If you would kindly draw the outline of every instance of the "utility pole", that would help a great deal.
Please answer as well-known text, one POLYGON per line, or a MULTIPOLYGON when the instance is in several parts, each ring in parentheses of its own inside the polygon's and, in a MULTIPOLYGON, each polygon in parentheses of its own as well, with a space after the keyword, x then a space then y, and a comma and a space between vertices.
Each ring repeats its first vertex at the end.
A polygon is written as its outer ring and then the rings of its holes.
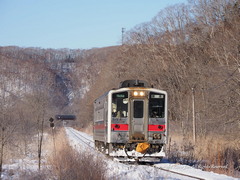
POLYGON ((124 43, 124 36, 125 28, 122 28, 122 46, 124 43))
POLYGON ((193 86, 192 91, 192 111, 193 125, 193 139, 195 145, 196 142, 196 124, 195 109, 195 91, 193 86))

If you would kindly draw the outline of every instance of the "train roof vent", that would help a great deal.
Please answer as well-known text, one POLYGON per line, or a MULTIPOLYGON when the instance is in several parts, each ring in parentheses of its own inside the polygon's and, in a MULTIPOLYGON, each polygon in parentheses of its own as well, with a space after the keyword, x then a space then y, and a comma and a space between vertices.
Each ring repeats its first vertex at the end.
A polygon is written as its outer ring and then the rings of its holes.
POLYGON ((120 81, 120 85, 119 88, 130 87, 151 87, 149 85, 146 81, 142 80, 126 80, 121 82, 120 81))

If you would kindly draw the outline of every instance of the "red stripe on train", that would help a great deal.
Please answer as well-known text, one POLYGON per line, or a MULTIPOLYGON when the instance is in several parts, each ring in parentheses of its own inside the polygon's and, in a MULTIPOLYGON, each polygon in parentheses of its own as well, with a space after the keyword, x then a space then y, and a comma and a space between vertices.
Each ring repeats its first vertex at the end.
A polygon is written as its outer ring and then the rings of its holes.
POLYGON ((111 124, 111 130, 116 131, 128 131, 128 124, 111 124))
MULTIPOLYGON (((111 130, 116 131, 128 131, 128 124, 111 124, 111 130)), ((165 131, 166 127, 166 125, 148 125, 148 131, 165 131)), ((96 125, 95 124, 94 129, 105 129, 105 125, 103 124, 99 124, 101 125, 96 125)))
POLYGON ((148 125, 148 131, 165 131, 166 127, 166 125, 148 125))

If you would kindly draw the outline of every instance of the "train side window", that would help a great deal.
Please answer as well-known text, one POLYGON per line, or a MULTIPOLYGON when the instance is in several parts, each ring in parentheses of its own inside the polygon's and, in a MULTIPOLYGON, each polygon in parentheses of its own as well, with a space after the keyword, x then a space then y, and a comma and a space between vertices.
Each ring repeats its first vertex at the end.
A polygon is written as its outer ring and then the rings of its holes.
POLYGON ((112 117, 120 118, 124 117, 128 117, 128 92, 123 92, 119 93, 114 93, 112 96, 112 117))
POLYGON ((155 93, 151 92, 149 98, 149 117, 152 118, 164 118, 165 116, 165 95, 163 94, 155 93))

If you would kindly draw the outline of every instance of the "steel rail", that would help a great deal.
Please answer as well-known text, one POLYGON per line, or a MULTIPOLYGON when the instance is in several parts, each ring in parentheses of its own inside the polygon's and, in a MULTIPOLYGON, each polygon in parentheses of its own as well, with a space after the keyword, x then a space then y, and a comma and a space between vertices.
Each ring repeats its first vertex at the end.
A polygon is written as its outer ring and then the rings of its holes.
POLYGON ((80 134, 78 134, 78 133, 73 131, 72 129, 68 128, 69 132, 71 133, 78 139, 92 149, 96 150, 95 149, 95 148, 90 145, 90 143, 95 143, 93 141, 85 137, 80 134), (87 141, 82 140, 84 139, 87 141))
POLYGON ((94 143, 95 142, 91 139, 84 136, 77 132, 79 132, 79 131, 72 128, 68 130, 72 131, 70 132, 73 132, 79 136, 80 136, 90 142, 94 143))
POLYGON ((181 173, 167 169, 162 168, 151 165, 151 166, 161 170, 175 174, 176 174, 187 177, 196 179, 200 180, 204 180, 206 179, 194 176, 187 174, 181 173))

